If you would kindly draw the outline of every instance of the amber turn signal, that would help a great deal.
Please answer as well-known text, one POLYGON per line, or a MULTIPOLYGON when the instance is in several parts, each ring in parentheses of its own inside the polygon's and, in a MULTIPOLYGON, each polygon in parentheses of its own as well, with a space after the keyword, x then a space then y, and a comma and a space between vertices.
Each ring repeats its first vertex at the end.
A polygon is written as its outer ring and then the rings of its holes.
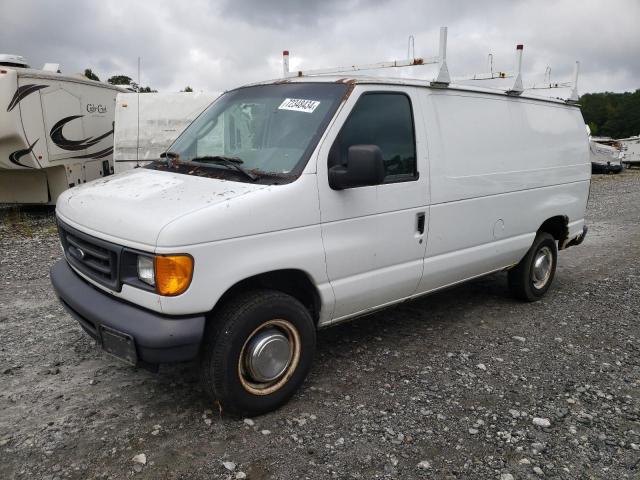
POLYGON ((154 261, 155 271, 156 290, 160 294, 166 296, 175 296, 184 292, 189 286, 192 279, 194 262, 192 257, 188 255, 173 255, 169 256, 156 256, 154 261))

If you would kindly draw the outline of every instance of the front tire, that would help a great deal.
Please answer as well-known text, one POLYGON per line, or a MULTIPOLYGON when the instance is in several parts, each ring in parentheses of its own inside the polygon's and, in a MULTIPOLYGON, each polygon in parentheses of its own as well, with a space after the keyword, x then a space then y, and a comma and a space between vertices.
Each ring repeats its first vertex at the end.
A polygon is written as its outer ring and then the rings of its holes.
POLYGON ((557 261, 557 247, 555 239, 549 233, 543 232, 539 232, 535 238, 533 244, 525 256, 519 263, 519 264, 508 272, 508 282, 510 290, 515 297, 521 300, 531 302, 539 300, 543 297, 549 288, 553 280, 555 273, 557 261))
POLYGON ((224 411, 239 415, 254 416, 274 410, 286 403, 302 384, 311 366, 315 350, 316 332, 314 323, 307 309, 296 299, 282 292, 271 290, 255 290, 238 294, 221 307, 206 329, 200 368, 203 388, 210 397, 218 401, 224 411))

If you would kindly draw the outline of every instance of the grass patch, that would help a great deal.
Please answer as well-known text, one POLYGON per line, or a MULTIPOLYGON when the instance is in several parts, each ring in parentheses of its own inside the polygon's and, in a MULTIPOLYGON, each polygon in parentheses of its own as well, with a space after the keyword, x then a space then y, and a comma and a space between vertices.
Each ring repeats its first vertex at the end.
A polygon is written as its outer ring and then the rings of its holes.
POLYGON ((52 211, 39 209, 32 210, 30 207, 8 206, 0 209, 1 223, 0 222, 2 233, 5 235, 17 237, 33 238, 36 234, 49 236, 57 234, 57 229, 55 223, 55 217, 52 211))

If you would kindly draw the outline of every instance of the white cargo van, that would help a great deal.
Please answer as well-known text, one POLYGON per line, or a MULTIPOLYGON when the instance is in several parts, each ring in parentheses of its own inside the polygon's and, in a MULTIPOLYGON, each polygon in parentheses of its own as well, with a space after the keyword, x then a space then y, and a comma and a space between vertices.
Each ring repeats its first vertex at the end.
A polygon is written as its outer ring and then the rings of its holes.
POLYGON ((0 203, 31 204, 55 204, 60 193, 73 186, 113 174, 113 128, 115 100, 118 92, 124 92, 124 88, 88 79, 81 75, 61 75, 57 64, 47 64, 40 70, 29 68, 22 56, 1 54, 0 59, 0 203))
POLYGON ((54 265, 50 274, 57 295, 83 328, 107 351, 136 365, 199 359, 205 391, 228 411, 254 415, 283 405, 302 383, 313 360, 316 330, 494 272, 507 270, 512 293, 526 301, 539 300, 551 286, 557 263, 557 251, 582 242, 586 232, 584 217, 590 183, 589 142, 579 107, 562 101, 475 88, 415 81, 360 77, 304 76, 247 86, 224 93, 182 133, 163 158, 147 166, 69 190, 58 200, 57 217, 65 258, 54 265))

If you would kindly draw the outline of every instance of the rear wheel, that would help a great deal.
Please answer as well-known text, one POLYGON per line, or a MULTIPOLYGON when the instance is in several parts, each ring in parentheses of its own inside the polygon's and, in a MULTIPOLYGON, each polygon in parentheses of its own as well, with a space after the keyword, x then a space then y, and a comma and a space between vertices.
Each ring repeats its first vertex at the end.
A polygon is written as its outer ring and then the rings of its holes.
POLYGON ((545 232, 539 232, 536 237, 531 247, 525 256, 516 267, 509 271, 508 276, 509 287, 514 296, 522 300, 531 302, 536 301, 542 298, 549 288, 553 280, 555 273, 557 261, 557 246, 553 236, 545 232))
POLYGON ((310 368, 315 350, 315 326, 306 308, 296 299, 279 291, 265 290, 256 290, 237 295, 225 304, 211 322, 206 331, 200 368, 202 385, 209 396, 217 400, 225 411, 241 415, 258 415, 275 409, 287 402, 303 382, 310 368))

